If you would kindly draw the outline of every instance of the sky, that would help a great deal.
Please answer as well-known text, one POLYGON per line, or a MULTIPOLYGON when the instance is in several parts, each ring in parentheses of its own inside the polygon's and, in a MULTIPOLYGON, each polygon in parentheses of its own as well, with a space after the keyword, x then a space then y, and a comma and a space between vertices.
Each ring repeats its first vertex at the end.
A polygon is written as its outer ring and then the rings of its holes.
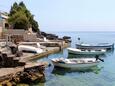
POLYGON ((31 12, 35 17, 36 20, 38 21, 40 30, 43 31, 115 31, 115 0, 0 0, 0 10, 4 11, 9 12, 11 7, 14 2, 18 2, 18 3, 22 1, 24 2, 26 6, 31 12))

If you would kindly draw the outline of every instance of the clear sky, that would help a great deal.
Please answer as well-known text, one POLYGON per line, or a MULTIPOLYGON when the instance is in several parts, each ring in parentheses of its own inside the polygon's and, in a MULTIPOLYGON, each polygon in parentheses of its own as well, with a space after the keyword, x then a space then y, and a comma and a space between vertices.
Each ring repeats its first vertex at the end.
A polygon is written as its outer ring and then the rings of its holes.
POLYGON ((115 0, 0 0, 0 10, 9 12, 11 6, 15 1, 18 2, 23 1, 26 5, 29 10, 35 15, 35 18, 38 22, 40 26, 40 30, 45 31, 115 31, 115 0))

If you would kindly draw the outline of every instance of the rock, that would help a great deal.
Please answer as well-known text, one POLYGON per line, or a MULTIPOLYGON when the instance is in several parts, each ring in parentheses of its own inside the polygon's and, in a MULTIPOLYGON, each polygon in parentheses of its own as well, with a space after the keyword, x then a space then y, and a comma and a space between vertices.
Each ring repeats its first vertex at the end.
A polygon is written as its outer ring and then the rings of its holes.
POLYGON ((63 39, 70 39, 72 38, 68 36, 64 36, 63 39))

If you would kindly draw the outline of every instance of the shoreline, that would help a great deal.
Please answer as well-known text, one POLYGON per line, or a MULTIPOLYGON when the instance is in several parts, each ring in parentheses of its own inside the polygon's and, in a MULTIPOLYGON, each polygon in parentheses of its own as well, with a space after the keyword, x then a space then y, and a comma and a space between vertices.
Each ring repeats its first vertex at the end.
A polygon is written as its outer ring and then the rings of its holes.
MULTIPOLYGON (((29 62, 30 64, 31 65, 27 68, 26 69, 30 68, 29 69, 30 71, 34 68, 32 67, 36 67, 36 66, 32 61, 32 60, 42 58, 51 54, 53 54, 59 52, 70 45, 69 41, 68 43, 65 42, 60 44, 60 42, 56 42, 58 43, 55 47, 55 43, 52 47, 52 44, 51 44, 49 45, 48 43, 49 47, 45 47, 46 51, 43 52, 39 54, 25 53, 23 53, 23 56, 18 57, 20 58, 19 62, 24 63, 27 65, 29 62), (49 46, 51 45, 51 47, 49 46)), ((1 76, 0 77, 0 84, 4 84, 3 85, 8 83, 12 84, 11 80, 12 81, 13 78, 14 82, 18 83, 16 82, 19 82, 14 80, 16 78, 17 80, 16 76, 18 76, 16 74, 20 72, 21 72, 23 75, 25 66, 18 66, 20 67, 16 67, 4 68, 4 67, 0 69, 1 76), (3 71, 6 70, 6 72, 3 71)), ((41 77, 40 81, 41 80, 42 81, 46 80, 43 78, 45 78, 44 73, 45 66, 49 64, 45 62, 43 63, 36 63, 37 65, 37 67, 42 66, 43 66, 43 68, 39 74, 35 72, 34 71, 32 75, 34 78, 34 75, 38 75, 39 76, 40 74, 40 77, 36 77, 36 79, 41 77)), ((40 69, 41 68, 38 68, 38 72, 40 69)), ((28 72, 26 72, 27 74, 28 76, 28 72)), ((37 71, 36 68, 35 70, 37 71)), ((29 75, 31 75, 30 73, 29 75)), ((19 75, 18 77, 20 77, 19 75)), ((21 82, 21 79, 20 80, 21 82)))
MULTIPOLYGON (((39 54, 27 54, 30 56, 26 57, 22 57, 24 58, 20 60, 27 62, 35 59, 39 59, 49 55, 52 54, 59 52, 70 45, 69 43, 64 43, 62 47, 61 45, 61 49, 60 47, 49 47, 45 48, 48 50, 39 54)), ((25 54, 26 54, 26 53, 25 52, 25 54)))

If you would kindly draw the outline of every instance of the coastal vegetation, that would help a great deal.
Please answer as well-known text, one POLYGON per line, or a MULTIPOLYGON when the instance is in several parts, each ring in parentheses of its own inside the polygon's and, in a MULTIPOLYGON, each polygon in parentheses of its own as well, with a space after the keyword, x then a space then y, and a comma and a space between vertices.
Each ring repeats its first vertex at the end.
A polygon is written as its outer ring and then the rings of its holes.
POLYGON ((12 5, 10 11, 8 21, 11 26, 11 28, 16 29, 23 29, 28 30, 28 28, 33 28, 31 29, 35 32, 39 32, 39 27, 38 22, 34 19, 34 15, 31 14, 31 13, 27 8, 23 2, 20 2, 19 4, 15 2, 13 5, 13 7, 12 5))

